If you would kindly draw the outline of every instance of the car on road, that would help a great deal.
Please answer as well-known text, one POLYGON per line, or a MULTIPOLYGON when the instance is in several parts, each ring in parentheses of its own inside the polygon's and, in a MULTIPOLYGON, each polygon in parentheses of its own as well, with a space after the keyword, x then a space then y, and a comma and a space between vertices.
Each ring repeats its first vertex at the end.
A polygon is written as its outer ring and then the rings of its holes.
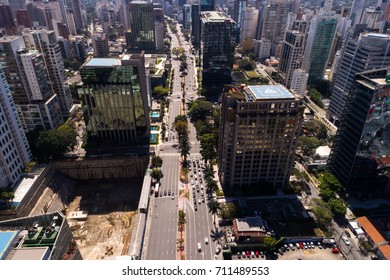
POLYGON ((251 255, 249 251, 246 251, 246 257, 249 258, 250 258, 250 254, 251 255))
POLYGON ((240 250, 238 253, 237 251, 237 255, 236 253, 238 259, 241 259, 241 255, 242 257, 240 250))
POLYGON ((175 197, 174 196, 173 194, 171 197, 171 198, 173 201, 175 197))
POLYGON ((171 190, 168 190, 168 194, 170 197, 171 193, 171 190))
POLYGON ((160 196, 161 198, 163 194, 163 193, 161 191, 160 196))
POLYGON ((257 251, 255 251, 255 255, 258 259, 259 257, 259 252, 257 251))
POLYGON ((348 237, 344 236, 342 236, 342 238, 345 244, 349 246, 350 244, 350 243, 348 239, 348 237))
POLYGON ((255 258, 255 254, 254 251, 251 251, 251 258, 255 258))
POLYGON ((242 251, 242 257, 245 258, 246 254, 245 255, 245 251, 242 251))
POLYGON ((207 237, 206 236, 204 239, 206 246, 209 242, 207 237))
POLYGON ((198 203, 201 204, 201 200, 199 198, 198 203))
POLYGON ((201 243, 197 243, 198 252, 201 252, 201 243))
POLYGON ((333 248, 332 249, 332 253, 337 254, 341 251, 336 247, 335 247, 333 248))
POLYGON ((197 211, 197 207, 195 205, 194 210, 197 211))
POLYGON ((164 196, 168 195, 167 194, 167 190, 164 190, 164 196))
POLYGON ((202 200, 203 204, 205 201, 205 199, 203 197, 202 200))

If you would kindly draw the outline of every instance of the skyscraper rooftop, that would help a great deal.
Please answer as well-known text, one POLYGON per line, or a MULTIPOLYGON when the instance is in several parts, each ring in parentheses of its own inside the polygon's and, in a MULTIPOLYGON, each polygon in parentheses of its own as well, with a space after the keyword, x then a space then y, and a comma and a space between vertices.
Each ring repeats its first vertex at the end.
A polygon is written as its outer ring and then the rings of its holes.
POLYGON ((248 86, 248 88, 251 93, 256 100, 277 99, 291 99, 295 98, 294 96, 288 89, 281 85, 256 85, 254 86, 248 86))
POLYGON ((201 17, 203 22, 222 22, 229 21, 233 22, 233 21, 228 15, 223 12, 213 11, 209 11, 205 12, 202 12, 202 17, 201 17))

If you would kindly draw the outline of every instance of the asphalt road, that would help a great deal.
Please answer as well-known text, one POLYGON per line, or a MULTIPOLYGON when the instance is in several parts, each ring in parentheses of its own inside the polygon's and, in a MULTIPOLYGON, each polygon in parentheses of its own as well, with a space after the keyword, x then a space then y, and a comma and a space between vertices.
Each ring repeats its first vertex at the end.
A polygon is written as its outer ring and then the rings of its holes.
MULTIPOLYGON (((195 59, 191 52, 191 47, 187 45, 182 37, 178 41, 176 35, 171 34, 172 38, 171 43, 171 49, 180 45, 186 49, 188 68, 184 77, 180 77, 180 60, 173 58, 172 63, 174 71, 173 89, 171 93, 168 113, 164 118, 169 133, 168 140, 158 146, 156 150, 159 155, 163 160, 162 171, 164 176, 160 181, 160 187, 159 194, 153 201, 149 215, 149 224, 145 236, 144 259, 151 260, 165 260, 176 259, 177 253, 177 213, 179 186, 181 183, 179 179, 180 158, 178 150, 177 135, 173 128, 173 124, 175 117, 181 114, 187 114, 186 107, 186 103, 190 100, 197 98, 196 71, 194 67, 195 59), (184 83, 184 92, 183 90, 182 83, 184 83)), ((184 209, 186 213, 186 236, 185 240, 186 254, 186 259, 203 260, 214 259, 215 251, 215 245, 212 241, 210 234, 213 227, 213 220, 211 215, 208 211, 206 195, 204 196, 205 202, 198 203, 203 197, 200 192, 195 192, 195 200, 193 197, 193 192, 191 188, 190 195, 190 201, 185 200, 184 209), (197 243, 201 243, 201 252, 198 252, 197 243), (194 208, 194 200, 197 201, 197 212, 194 208), (208 238, 208 244, 205 244, 205 237, 208 238)), ((191 145, 191 159, 196 158, 200 160, 199 148, 199 143, 196 138, 196 130, 190 122, 189 127, 189 138, 191 145)), ((197 169, 194 165, 192 172, 196 169, 199 184, 205 184, 199 177, 200 168, 197 164, 197 169)))

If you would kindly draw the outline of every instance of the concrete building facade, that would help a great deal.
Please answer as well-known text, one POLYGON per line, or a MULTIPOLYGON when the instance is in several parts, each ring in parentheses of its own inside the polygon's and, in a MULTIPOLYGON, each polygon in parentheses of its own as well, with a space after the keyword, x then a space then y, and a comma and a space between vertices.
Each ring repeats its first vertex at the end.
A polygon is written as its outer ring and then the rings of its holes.
POLYGON ((226 86, 222 102, 218 157, 219 169, 219 178, 224 189, 232 192, 241 191, 247 194, 269 194, 279 188, 287 187, 291 170, 294 164, 295 152, 301 130, 303 118, 303 99, 294 95, 282 85, 263 85, 261 86, 226 86))

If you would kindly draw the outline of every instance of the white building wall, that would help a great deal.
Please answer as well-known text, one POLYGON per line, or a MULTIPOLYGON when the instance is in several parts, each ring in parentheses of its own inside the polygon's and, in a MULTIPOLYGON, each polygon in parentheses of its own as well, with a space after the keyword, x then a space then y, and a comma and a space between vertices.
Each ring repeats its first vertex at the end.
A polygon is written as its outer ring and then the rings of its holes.
POLYGON ((242 21, 240 33, 240 41, 242 42, 249 38, 250 39, 254 39, 256 36, 257 23, 258 19, 259 10, 253 7, 246 7, 246 8, 243 12, 242 17, 242 21))
POLYGON ((309 76, 304 70, 300 69, 296 69, 293 74, 291 82, 290 90, 300 95, 300 96, 304 96, 307 85, 308 78, 309 76))
POLYGON ((0 189, 10 186, 14 187, 21 176, 25 167, 31 159, 31 152, 17 112, 4 74, 0 67, 0 189))

